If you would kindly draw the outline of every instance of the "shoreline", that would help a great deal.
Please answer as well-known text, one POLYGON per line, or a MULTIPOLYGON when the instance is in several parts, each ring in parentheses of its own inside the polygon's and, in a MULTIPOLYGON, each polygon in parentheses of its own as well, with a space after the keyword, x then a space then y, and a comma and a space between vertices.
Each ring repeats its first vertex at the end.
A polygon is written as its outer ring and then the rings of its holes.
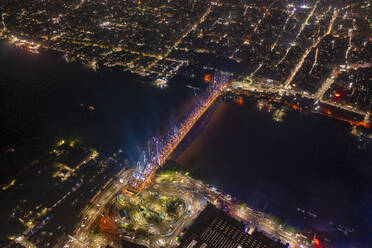
MULTIPOLYGON (((219 102, 217 108, 202 131, 190 142, 188 146, 176 160, 183 170, 192 169, 201 180, 222 190, 225 194, 229 194, 256 209, 275 216, 298 227, 302 225, 303 219, 295 209, 299 207, 317 215, 315 223, 306 225, 328 228, 326 223, 331 220, 338 224, 354 227, 355 231, 351 236, 358 235, 364 236, 363 231, 365 225, 361 219, 354 220, 352 211, 347 210, 351 203, 348 199, 354 195, 349 191, 341 192, 336 188, 341 187, 344 176, 356 174, 363 168, 359 166, 350 167, 347 163, 341 167, 342 171, 349 171, 338 176, 327 183, 316 171, 321 168, 330 176, 334 174, 332 165, 325 168, 318 154, 327 143, 333 144, 334 148, 331 149, 329 159, 334 160, 333 156, 345 149, 344 154, 356 149, 333 143, 332 139, 340 134, 352 142, 353 138, 346 130, 346 125, 339 120, 316 114, 303 115, 299 112, 293 111, 288 114, 292 120, 287 120, 283 123, 276 123, 271 120, 271 114, 257 111, 260 118, 252 119, 253 125, 245 122, 248 118, 243 118, 242 114, 252 112, 252 106, 232 103, 219 102), (266 154, 265 148, 279 149, 279 151, 273 151, 278 160, 283 147, 282 142, 289 143, 289 149, 305 146, 305 148, 298 149, 300 154, 294 157, 309 157, 308 165, 296 168, 295 158, 286 157, 285 162, 293 164, 282 168, 274 165, 280 161, 271 160, 266 154), (297 140, 301 140, 301 133, 311 133, 318 129, 323 135, 330 135, 331 141, 324 140, 320 147, 311 145, 311 140, 317 140, 316 135, 308 135, 310 140, 302 141, 297 145, 297 140), (263 133, 262 138, 250 127, 263 128, 260 132, 268 128, 275 129, 282 135, 272 138, 263 133), (319 203, 327 198, 336 206, 342 207, 340 213, 332 217, 331 211, 322 203, 317 207, 319 203), (252 129, 252 141, 246 140, 248 132, 243 129, 252 129), (293 180, 294 175, 298 174, 293 186, 284 179, 293 180), (277 214, 277 208, 284 210, 290 214, 277 214), (231 143, 233 137, 239 137, 236 144, 231 143), (288 167, 290 176, 282 172, 288 167), (244 178, 240 175, 247 175, 246 182, 240 181, 244 178), (341 199, 336 202, 336 193, 341 199), (252 201, 255 197, 259 205, 252 201), (242 125, 248 125, 240 131, 242 125), (296 122, 303 123, 299 127, 296 122), (295 127, 294 132, 288 131, 295 127), (243 148, 246 141, 247 149, 243 148), (345 215, 343 220, 339 215, 345 215), (247 166, 238 165, 247 163, 247 166), (227 149, 225 156, 223 150, 227 149), (282 141, 274 141, 278 139, 282 141), (298 170, 297 174, 294 170, 298 170)), ((338 241, 347 238, 334 230, 329 233, 338 241)), ((268 130, 270 134, 275 135, 274 131, 268 130)), ((361 179, 362 182, 368 179, 361 179)), ((289 152, 286 156, 291 156, 289 152)))

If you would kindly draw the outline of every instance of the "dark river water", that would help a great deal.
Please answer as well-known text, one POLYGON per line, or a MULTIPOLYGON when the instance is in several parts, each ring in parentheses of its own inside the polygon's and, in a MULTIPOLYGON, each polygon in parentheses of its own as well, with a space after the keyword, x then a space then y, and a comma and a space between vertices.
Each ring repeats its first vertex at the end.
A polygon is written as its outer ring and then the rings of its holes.
POLYGON ((3 160, 10 156, 5 152, 11 147, 16 148, 17 157, 6 160, 9 164, 1 166, 1 178, 8 177, 10 173, 16 173, 22 166, 22 162, 29 160, 41 153, 61 139, 67 139, 76 138, 106 154, 111 154, 120 148, 126 151, 132 161, 136 160, 144 144, 151 137, 167 130, 169 126, 175 123, 180 111, 192 100, 193 92, 183 85, 179 87, 177 84, 164 90, 153 87, 143 79, 118 70, 95 72, 80 64, 67 64, 60 56, 40 54, 36 55, 27 53, 13 48, 3 42, 0 46, 0 83, 1 135, 0 144, 3 160), (89 111, 89 106, 95 107, 93 111, 89 111))
POLYGON ((233 103, 219 103, 216 110, 202 131, 176 161, 186 168, 192 168, 198 176, 224 191, 256 208, 280 217, 282 224, 294 225, 309 230, 314 229, 330 233, 336 247, 358 247, 354 240, 363 240, 361 247, 372 247, 372 224, 372 147, 362 150, 358 149, 356 137, 350 134, 351 127, 347 124, 317 115, 303 115, 292 112, 288 113, 283 123, 274 122, 270 113, 257 111, 255 106, 243 106, 233 103), (354 232, 345 236, 336 230, 329 222, 355 228, 354 232), (315 219, 297 212, 297 207, 318 215, 315 219))
MULTIPOLYGON (((201 133, 194 138, 190 145, 178 158, 178 162, 186 168, 196 168, 201 177, 252 206, 280 216, 297 226, 307 226, 309 221, 304 221, 295 208, 307 209, 320 217, 309 225, 334 234, 341 240, 353 243, 359 239, 370 248, 372 235, 372 149, 358 150, 355 137, 349 134, 350 128, 344 123, 317 116, 304 116, 298 113, 288 113, 284 123, 275 123, 268 113, 256 111, 255 106, 240 106, 228 103, 220 103, 201 133), (344 236, 330 228, 329 221, 356 229, 352 234, 344 236)), ((109 155, 121 148, 126 151, 131 162, 136 160, 147 140, 154 135, 164 132, 177 121, 192 103, 195 91, 186 87, 184 81, 173 80, 168 89, 157 89, 144 79, 117 70, 93 72, 83 65, 67 63, 58 56, 50 54, 27 54, 1 42, 0 47, 0 184, 7 182, 31 161, 45 152, 60 139, 77 138, 102 153, 109 155), (14 148, 15 152, 9 153, 9 148, 14 148), (90 105, 95 110, 89 110, 90 105)))

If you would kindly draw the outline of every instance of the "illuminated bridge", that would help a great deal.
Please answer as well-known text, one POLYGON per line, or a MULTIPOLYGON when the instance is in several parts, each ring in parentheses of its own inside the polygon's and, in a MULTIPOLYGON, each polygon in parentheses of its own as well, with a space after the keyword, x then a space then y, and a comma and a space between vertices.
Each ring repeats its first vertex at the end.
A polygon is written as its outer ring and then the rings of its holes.
POLYGON ((126 188, 129 192, 136 193, 140 192, 151 180, 158 169, 163 166, 163 165, 166 160, 195 124, 206 111, 221 94, 229 79, 229 74, 221 72, 216 72, 213 77, 213 81, 202 96, 200 101, 196 103, 192 110, 186 114, 182 120, 173 128, 164 139, 153 138, 149 141, 137 163, 137 167, 130 180, 126 188))

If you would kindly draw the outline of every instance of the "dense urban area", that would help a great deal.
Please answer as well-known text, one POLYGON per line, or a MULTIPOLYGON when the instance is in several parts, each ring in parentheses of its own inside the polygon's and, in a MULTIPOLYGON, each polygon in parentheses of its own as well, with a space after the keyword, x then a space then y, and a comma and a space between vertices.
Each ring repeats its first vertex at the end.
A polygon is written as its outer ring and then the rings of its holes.
POLYGON ((113 67, 120 66, 127 70, 149 76, 168 79, 176 74, 180 67, 195 62, 201 55, 210 55, 237 63, 240 78, 258 78, 264 80, 265 84, 278 88, 289 89, 353 109, 361 111, 371 111, 371 90, 368 84, 371 77, 371 8, 370 1, 234 1, 119 1, 82 1, 3 1, 0 6, 2 10, 1 35, 11 40, 17 45, 35 52, 41 47, 62 52, 68 61, 78 60, 95 68, 99 66, 113 67))
MULTIPOLYGON (((53 195, 36 194, 40 189, 32 189, 32 184, 25 190, 15 179, 2 186, 3 194, 12 191, 4 200, 17 198, 16 207, 5 204, 2 211, 9 212, 9 228, 0 239, 8 247, 124 247, 143 247, 290 247, 332 247, 330 241, 313 233, 306 233, 283 226, 267 214, 250 207, 208 184, 189 176, 187 172, 167 168, 167 160, 179 144, 214 102, 219 98, 241 104, 255 98, 259 108, 271 109, 275 104, 280 106, 273 111, 273 118, 280 123, 284 114, 283 107, 296 111, 320 114, 349 123, 363 148, 372 137, 370 132, 372 104, 372 0, 306 0, 284 1, 254 0, 104 0, 29 1, 19 0, 2 0, 1 4, 0 37, 31 54, 50 50, 58 52, 69 63, 77 62, 85 64, 93 70, 112 68, 126 71, 151 79, 154 85, 162 88, 167 87, 169 80, 180 74, 194 80, 202 70, 202 80, 208 85, 193 108, 160 141, 155 138, 147 143, 136 167, 129 164, 125 153, 120 149, 107 158, 77 140, 60 140, 42 161, 36 160, 26 172, 36 181, 45 181, 44 187, 54 188, 53 195), (202 230, 192 224, 200 222, 200 218, 210 219, 210 225, 202 230), (64 201, 67 197, 72 205, 71 215, 64 213, 64 201), (115 176, 108 176, 107 167, 114 168, 115 176), (35 194, 25 205, 23 199, 35 194)), ((339 231, 346 234, 354 230, 344 226, 338 226, 339 231)), ((94 111, 94 106, 86 106, 87 111, 94 111)), ((310 217, 316 214, 303 210, 310 217)))

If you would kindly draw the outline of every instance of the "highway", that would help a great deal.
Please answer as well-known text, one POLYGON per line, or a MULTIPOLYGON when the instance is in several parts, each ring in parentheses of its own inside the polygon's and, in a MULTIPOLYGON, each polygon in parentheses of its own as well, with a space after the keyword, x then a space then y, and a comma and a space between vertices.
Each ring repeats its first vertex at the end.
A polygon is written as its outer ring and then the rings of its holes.
POLYGON ((182 230, 186 226, 196 217, 203 208, 203 199, 218 205, 222 202, 228 208, 228 213, 236 218, 248 223, 250 223, 250 226, 265 232, 266 235, 273 238, 279 238, 284 242, 290 243, 292 248, 309 248, 312 246, 307 242, 307 238, 301 235, 297 235, 287 231, 281 226, 273 222, 263 213, 250 208, 247 206, 242 206, 241 202, 233 200, 230 197, 223 194, 214 188, 209 187, 203 183, 179 173, 176 175, 171 175, 176 183, 166 185, 158 183, 166 176, 162 175, 156 178, 156 180, 162 192, 166 191, 179 196, 186 200, 188 207, 191 199, 191 210, 190 219, 183 219, 183 222, 180 222, 173 234, 167 241, 170 247, 174 247, 176 245, 175 238, 182 230))
POLYGON ((182 122, 180 126, 174 134, 166 139, 166 143, 162 148, 159 154, 157 154, 153 161, 146 165, 146 169, 145 167, 142 174, 136 181, 131 183, 130 187, 142 190, 149 183, 155 174, 158 169, 163 166, 164 163, 183 139, 188 133, 195 124, 214 102, 222 93, 227 84, 227 81, 223 82, 218 82, 214 81, 214 87, 204 100, 203 98, 200 104, 196 106, 186 120, 182 122))
MULTIPOLYGON (((134 170, 121 170, 115 178, 108 181, 92 200, 90 204, 81 212, 81 222, 77 225, 73 234, 69 236, 64 247, 94 247, 96 240, 93 240, 90 233, 97 219, 103 212, 108 202, 129 185, 136 187, 140 191, 149 186, 156 172, 165 162, 179 144, 199 119, 223 92, 227 87, 227 80, 214 83, 213 87, 188 115, 187 115, 173 134, 167 137, 166 141, 157 154, 143 170, 138 180, 131 182, 134 170)), ((183 198, 190 213, 186 213, 175 223, 171 225, 171 232, 166 236, 157 237, 150 242, 152 246, 157 247, 162 243, 166 243, 173 246, 177 243, 175 239, 187 224, 201 211, 202 207, 203 198, 212 202, 219 197, 218 194, 199 182, 192 182, 184 178, 181 180, 187 182, 180 184, 187 189, 169 188, 167 190, 176 196, 183 198), (198 201, 194 201, 195 195, 189 193, 196 192, 203 196, 198 201)), ((238 204, 227 201, 232 213, 243 220, 249 221, 257 227, 273 237, 279 237, 293 245, 293 247, 300 247, 299 243, 305 247, 302 235, 297 236, 284 230, 279 226, 274 224, 261 213, 248 208, 241 209, 238 204)), ((253 86, 238 82, 234 82, 232 87, 254 92, 260 92, 293 95, 301 93, 292 89, 282 89, 268 88, 257 83, 253 86)), ((303 93, 302 96, 323 102, 317 96, 303 93)), ((154 185, 147 188, 154 190, 154 185)), ((102 244, 108 240, 101 240, 102 244)), ((142 240, 141 243, 146 242, 142 240)))
MULTIPOLYGON (((81 212, 81 222, 78 223, 73 234, 68 236, 69 237, 66 241, 64 247, 92 247, 88 244, 92 241, 89 233, 97 219, 103 211, 107 203, 114 198, 117 194, 128 186, 138 189, 140 191, 149 185, 156 172, 164 163, 174 150, 200 118, 222 93, 227 84, 228 77, 222 77, 224 81, 218 81, 218 76, 216 80, 212 84, 210 90, 194 109, 187 116, 186 120, 182 122, 180 126, 174 134, 166 139, 167 141, 160 151, 146 167, 143 171, 138 180, 132 181, 133 177, 133 170, 129 170, 123 169, 117 174, 116 179, 110 179, 96 195, 91 201, 91 203, 81 212)), ((182 229, 179 227, 175 234, 178 234, 182 229)))
POLYGON ((239 82, 233 82, 232 89, 240 89, 244 91, 251 92, 259 92, 273 94, 277 94, 281 96, 285 95, 290 96, 295 96, 298 94, 304 98, 311 99, 320 103, 325 104, 337 108, 360 115, 365 116, 365 122, 367 123, 370 117, 370 113, 365 111, 359 110, 355 108, 350 107, 323 99, 324 94, 323 92, 328 90, 331 84, 330 81, 334 82, 333 81, 330 76, 322 87, 322 89, 315 94, 310 94, 305 91, 299 91, 295 89, 271 88, 264 84, 258 83, 260 82, 255 82, 254 85, 249 85, 245 83, 239 82))
POLYGON ((264 213, 258 212, 246 206, 242 207, 241 205, 235 203, 229 203, 229 207, 230 213, 234 215, 240 219, 249 223, 258 229, 264 232, 266 236, 268 236, 273 239, 278 238, 282 240, 282 242, 291 244, 289 246, 294 248, 298 247, 309 248, 312 246, 307 242, 307 238, 301 235, 297 235, 287 231, 281 226, 274 223, 268 218, 266 217, 264 213))
POLYGON ((89 205, 85 208, 83 210, 81 214, 81 221, 76 225, 75 230, 72 235, 69 235, 69 239, 65 243, 64 247, 91 247, 86 244, 89 242, 89 234, 86 232, 89 232, 92 226, 102 212, 107 203, 120 191, 122 190, 125 184, 128 180, 133 170, 122 169, 117 175, 117 179, 113 180, 109 180, 103 187, 101 191, 91 200, 89 205))
MULTIPOLYGON (((232 214, 241 219, 249 222, 254 226, 262 230, 269 236, 278 237, 292 245, 291 247, 309 247, 306 243, 305 238, 301 235, 295 235, 284 230, 281 226, 277 225, 267 218, 264 213, 258 212, 247 207, 242 208, 239 203, 233 202, 220 194, 215 192, 203 184, 182 175, 172 176, 179 181, 176 185, 168 186, 164 189, 159 182, 152 184, 154 180, 152 180, 158 170, 165 162, 179 144, 200 118, 223 92, 232 88, 227 88, 227 81, 214 82, 210 90, 186 117, 172 134, 167 137, 166 141, 157 154, 151 158, 150 162, 146 164, 145 168, 141 169, 142 173, 133 183, 134 170, 121 170, 115 178, 110 179, 91 201, 91 203, 81 213, 81 221, 76 227, 74 232, 66 242, 64 247, 94 247, 98 245, 108 244, 109 241, 103 238, 92 238, 91 232, 99 216, 103 213, 107 204, 111 200, 128 186, 134 187, 140 192, 146 188, 153 193, 160 192, 166 195, 176 197, 184 201, 186 210, 178 220, 167 227, 168 232, 157 235, 150 240, 137 240, 138 242, 156 247, 166 244, 173 247, 177 244, 176 238, 180 233, 198 214, 203 208, 206 201, 215 202, 216 199, 222 199, 228 206, 232 214)), ((282 89, 268 88, 257 83, 253 86, 237 82, 233 82, 233 88, 241 88, 248 91, 294 95, 301 93, 292 89, 282 89)), ((321 101, 317 96, 303 93, 302 96, 321 101)), ((134 198, 140 197, 133 195, 134 198)))

